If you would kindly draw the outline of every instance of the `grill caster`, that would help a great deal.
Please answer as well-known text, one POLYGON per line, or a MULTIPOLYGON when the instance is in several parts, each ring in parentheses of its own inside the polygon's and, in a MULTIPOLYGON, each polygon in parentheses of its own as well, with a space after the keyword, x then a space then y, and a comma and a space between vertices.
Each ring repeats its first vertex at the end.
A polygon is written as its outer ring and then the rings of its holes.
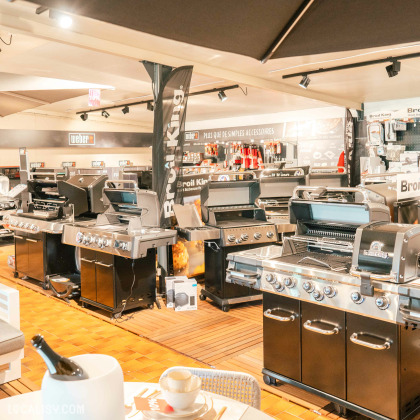
POLYGON ((19 274, 16 270, 14 273, 14 278, 18 278, 19 276, 19 274))
POLYGON ((230 308, 230 305, 223 305, 222 307, 222 311, 225 312, 229 312, 230 308))
POLYGON ((48 281, 44 281, 42 284, 42 288, 45 290, 49 290, 50 289, 50 285, 48 281))
POLYGON ((277 385, 277 380, 274 378, 266 374, 263 375, 263 380, 266 385, 274 386, 277 385))
POLYGON ((154 308, 154 304, 152 303, 150 304, 148 304, 147 307, 149 309, 153 309, 154 308))
POLYGON ((199 298, 201 301, 205 301, 206 300, 206 296, 202 294, 201 295, 200 293, 199 298))

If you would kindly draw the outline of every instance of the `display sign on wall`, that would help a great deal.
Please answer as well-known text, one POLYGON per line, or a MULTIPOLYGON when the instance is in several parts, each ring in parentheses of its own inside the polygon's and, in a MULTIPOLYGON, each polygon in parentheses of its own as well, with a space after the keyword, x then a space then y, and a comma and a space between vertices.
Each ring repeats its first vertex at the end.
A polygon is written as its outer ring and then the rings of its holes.
POLYGON ((95 134, 93 133, 69 133, 69 145, 73 146, 86 145, 95 145, 95 134))
POLYGON ((91 164, 92 168, 101 168, 105 166, 105 162, 103 161, 92 161, 91 164))
POLYGON ((420 173, 405 173, 403 174, 398 174, 396 179, 397 183, 397 199, 399 200, 417 197, 420 196, 420 173))
POLYGON ((76 162, 62 162, 62 166, 63 168, 70 167, 74 167, 76 166, 76 162))
POLYGON ((45 162, 31 162, 30 164, 30 168, 32 169, 37 168, 44 168, 45 166, 45 162))
POLYGON ((209 174, 207 173, 205 174, 198 174, 184 175, 178 180, 177 185, 177 189, 180 194, 184 197, 200 196, 201 188, 208 183, 209 179, 209 174))
POLYGON ((367 121, 371 122, 375 121, 382 122, 389 120, 398 120, 409 121, 415 118, 420 118, 420 107, 418 104, 413 106, 404 108, 396 110, 388 111, 387 110, 383 111, 373 112, 367 115, 367 121))
POLYGON ((119 166, 123 167, 127 166, 131 166, 133 163, 129 160, 120 160, 119 162, 119 166))
POLYGON ((101 94, 101 90, 99 89, 89 89, 89 93, 88 106, 93 107, 98 107, 100 106, 101 94))

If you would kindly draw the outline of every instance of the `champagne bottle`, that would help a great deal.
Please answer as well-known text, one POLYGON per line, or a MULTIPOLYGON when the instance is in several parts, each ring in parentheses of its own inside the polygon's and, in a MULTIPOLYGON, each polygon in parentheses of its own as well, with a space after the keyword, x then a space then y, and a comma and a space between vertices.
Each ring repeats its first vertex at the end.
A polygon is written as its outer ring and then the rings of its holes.
POLYGON ((72 360, 61 356, 52 350, 50 346, 47 344, 42 335, 38 334, 32 338, 31 342, 45 362, 50 374, 54 379, 66 381, 70 381, 87 379, 89 377, 78 364, 72 360))

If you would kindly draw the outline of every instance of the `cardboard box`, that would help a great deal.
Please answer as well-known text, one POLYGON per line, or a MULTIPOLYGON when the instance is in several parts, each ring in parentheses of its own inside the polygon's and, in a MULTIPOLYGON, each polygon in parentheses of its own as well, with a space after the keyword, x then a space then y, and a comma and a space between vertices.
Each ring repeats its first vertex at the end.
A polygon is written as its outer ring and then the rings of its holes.
POLYGON ((175 311, 197 310, 197 283, 195 279, 189 279, 182 281, 174 281, 174 290, 175 294, 174 297, 175 311))
POLYGON ((174 297, 175 295, 174 284, 176 281, 181 282, 189 279, 188 278, 187 276, 171 276, 165 278, 166 290, 166 306, 169 308, 174 308, 174 297))

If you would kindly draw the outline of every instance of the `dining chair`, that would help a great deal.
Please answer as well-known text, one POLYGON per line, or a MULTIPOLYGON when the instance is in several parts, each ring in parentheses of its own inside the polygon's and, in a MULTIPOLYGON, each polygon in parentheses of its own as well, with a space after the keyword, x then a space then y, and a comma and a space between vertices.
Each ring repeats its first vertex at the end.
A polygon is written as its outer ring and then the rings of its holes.
POLYGON ((258 381, 252 376, 246 373, 231 371, 220 370, 199 368, 185 367, 178 366, 167 369, 161 376, 162 378, 168 375, 168 373, 174 370, 184 369, 189 370, 192 374, 201 378, 202 382, 202 390, 215 393, 241 402, 259 410, 261 405, 261 390, 258 381))

